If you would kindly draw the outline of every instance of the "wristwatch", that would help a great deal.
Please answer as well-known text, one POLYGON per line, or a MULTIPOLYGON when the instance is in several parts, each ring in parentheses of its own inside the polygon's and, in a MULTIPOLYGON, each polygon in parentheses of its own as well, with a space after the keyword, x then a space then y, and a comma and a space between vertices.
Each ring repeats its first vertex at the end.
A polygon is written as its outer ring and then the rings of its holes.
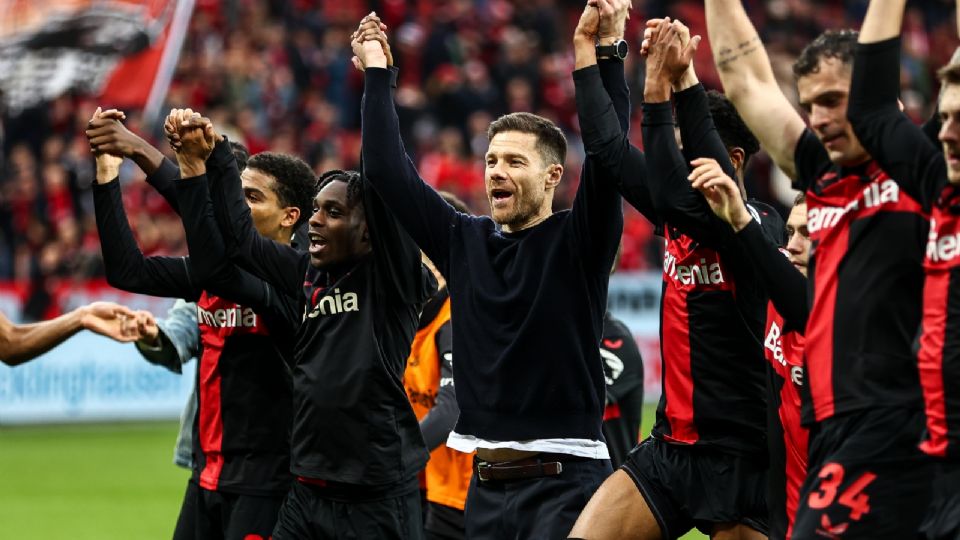
POLYGON ((620 39, 609 45, 596 45, 596 52, 598 59, 617 59, 622 61, 627 55, 629 50, 627 41, 620 39))

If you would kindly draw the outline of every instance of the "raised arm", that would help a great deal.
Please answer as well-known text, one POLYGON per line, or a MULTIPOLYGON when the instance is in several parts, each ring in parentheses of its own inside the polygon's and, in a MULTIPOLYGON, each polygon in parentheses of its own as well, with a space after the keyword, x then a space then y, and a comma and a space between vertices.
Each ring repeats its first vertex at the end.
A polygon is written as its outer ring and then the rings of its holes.
POLYGON ((208 292, 253 309, 267 321, 270 328, 275 331, 282 331, 284 335, 291 336, 299 323, 302 313, 295 295, 279 293, 271 284, 241 269, 226 256, 226 250, 215 220, 205 175, 181 179, 176 187, 183 214, 183 220, 195 278, 208 292))
MULTIPOLYGON (((690 168, 676 141, 672 106, 670 98, 674 83, 687 69, 698 41, 691 39, 685 47, 681 39, 683 26, 666 19, 659 24, 650 49, 644 93, 643 135, 650 172, 650 188, 652 199, 658 214, 663 220, 699 241, 709 243, 715 247, 722 243, 729 235, 729 230, 717 226, 717 220, 700 193, 691 188, 688 178, 690 168)), ((695 126, 688 135, 695 139, 707 154, 717 153, 717 149, 706 143, 715 141, 722 148, 707 109, 705 94, 698 111, 687 111, 688 123, 695 126), (698 112, 704 118, 694 118, 698 112)), ((732 169, 724 150, 719 150, 728 166, 732 169)), ((683 92, 691 92, 702 88, 697 85, 683 92)))
POLYGON ((92 188, 94 196, 94 204, 107 280, 112 286, 126 291, 163 297, 196 298, 201 290, 191 279, 188 259, 180 257, 144 257, 136 243, 125 212, 118 180, 119 167, 122 162, 122 158, 106 154, 98 154, 96 158, 96 183, 92 188))
POLYGON ((176 164, 164 156, 162 152, 128 129, 122 122, 125 118, 124 112, 116 110, 109 110, 101 113, 99 117, 91 120, 85 132, 95 153, 104 153, 132 159, 147 176, 147 182, 159 192, 176 213, 180 213, 177 203, 174 182, 179 176, 179 170, 176 164))
POLYGON ((738 185, 712 159, 698 159, 693 162, 697 165, 691 176, 692 187, 703 194, 713 213, 723 222, 722 227, 728 227, 735 232, 735 244, 752 261, 752 265, 771 301, 789 326, 802 332, 805 328, 809 312, 806 277, 792 265, 748 210, 744 202, 738 185))
POLYGON ((899 183, 903 190, 928 209, 946 182, 946 163, 941 152, 921 127, 916 126, 899 108, 898 100, 900 85, 900 29, 906 0, 875 0, 870 3, 858 41, 854 62, 847 114, 856 135, 867 152, 877 160, 883 170, 899 183))
POLYGON ((246 203, 236 159, 226 138, 217 136, 215 145, 206 163, 206 171, 210 172, 208 189, 213 206, 213 212, 226 251, 230 258, 252 274, 271 284, 282 294, 299 298, 309 257, 290 246, 263 237, 255 229, 249 207, 246 203))
POLYGON ((704 0, 708 32, 714 58, 726 95, 734 104, 744 121, 779 168, 792 179, 796 180, 795 149, 805 127, 803 119, 783 94, 776 80, 764 47, 740 0, 704 0))
POLYGON ((364 70, 365 84, 362 105, 362 121, 361 134, 364 178, 389 205, 390 210, 401 225, 444 275, 449 276, 449 247, 450 227, 459 219, 457 213, 439 194, 423 181, 405 151, 399 129, 399 124, 391 93, 391 72, 388 68, 385 37, 377 26, 380 20, 368 16, 360 26, 374 38, 362 41, 362 34, 352 42, 357 67, 364 70))
POLYGON ((574 37, 574 47, 577 69, 573 74, 576 91, 576 104, 585 151, 597 168, 596 174, 612 176, 624 198, 654 224, 660 224, 649 193, 646 158, 642 152, 631 145, 628 134, 629 122, 629 92, 624 74, 622 61, 616 60, 597 61, 593 35, 589 30, 592 24, 599 24, 589 18, 597 15, 597 8, 587 6, 574 37))

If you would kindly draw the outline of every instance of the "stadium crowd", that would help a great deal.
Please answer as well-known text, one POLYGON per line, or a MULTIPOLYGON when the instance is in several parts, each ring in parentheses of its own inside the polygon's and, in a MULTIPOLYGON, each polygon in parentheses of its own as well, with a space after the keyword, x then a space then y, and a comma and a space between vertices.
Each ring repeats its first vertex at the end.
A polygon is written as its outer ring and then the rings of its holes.
MULTIPOLYGON (((570 138, 567 170, 578 171, 583 158, 577 131, 573 85, 569 75, 574 60, 567 35, 581 13, 578 1, 358 1, 300 0, 293 2, 254 0, 219 1, 199 0, 167 100, 168 104, 189 104, 203 111, 254 153, 269 149, 303 156, 316 171, 355 166, 359 148, 359 101, 363 80, 352 68, 346 37, 360 16, 375 8, 392 30, 398 65, 403 67, 397 98, 405 141, 423 176, 435 186, 453 192, 474 208, 484 208, 482 168, 486 124, 506 111, 531 111, 555 120, 570 138)), ((90 96, 66 95, 50 103, 3 120, 3 159, 0 171, 0 281, 12 281, 33 291, 27 320, 50 312, 43 299, 52 282, 103 276, 90 193, 94 170, 82 131, 96 104, 90 96)), ((764 36, 781 84, 789 96, 795 95, 789 66, 802 47, 825 28, 858 26, 868 3, 864 0, 747 0, 747 10, 764 36)), ((935 67, 945 64, 957 40, 950 26, 951 1, 928 0, 910 4, 905 21, 903 67, 904 102, 915 119, 928 115, 935 67)), ((187 249, 179 220, 129 163, 124 195, 139 243, 146 254, 182 254, 187 249)), ((658 269, 663 251, 648 222, 628 208, 620 269, 658 269)), ((639 26, 649 13, 668 14, 688 23, 694 33, 706 33, 701 2, 654 0, 636 3, 626 38, 639 47, 639 26)), ((772 177, 771 162, 763 156, 752 161, 747 177, 748 190, 787 209, 792 196, 772 177)), ((632 141, 641 146, 639 123, 643 75, 639 57, 627 58, 627 74, 634 99, 632 141)), ((698 52, 705 86, 719 88, 707 45, 698 52)), ((158 141, 160 123, 142 126, 136 111, 128 111, 130 129, 158 141)), ((568 207, 577 184, 565 183, 555 202, 558 208, 568 207)))

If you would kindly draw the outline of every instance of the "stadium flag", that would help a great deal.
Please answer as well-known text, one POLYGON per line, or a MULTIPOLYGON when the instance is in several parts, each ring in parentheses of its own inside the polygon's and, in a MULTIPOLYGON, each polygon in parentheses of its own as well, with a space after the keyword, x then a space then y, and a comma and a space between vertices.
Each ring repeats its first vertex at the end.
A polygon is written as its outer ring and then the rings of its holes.
POLYGON ((147 118, 158 112, 172 77, 193 8, 194 0, 8 0, 0 14, 0 74, 0 96, 11 114, 38 105, 71 90, 101 97, 106 105, 143 109, 147 118))

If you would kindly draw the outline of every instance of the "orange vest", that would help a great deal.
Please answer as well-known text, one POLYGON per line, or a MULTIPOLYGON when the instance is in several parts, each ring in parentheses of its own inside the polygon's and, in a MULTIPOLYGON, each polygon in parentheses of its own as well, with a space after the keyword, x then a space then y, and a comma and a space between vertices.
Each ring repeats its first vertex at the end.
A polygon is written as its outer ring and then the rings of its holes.
MULTIPOLYGON (((423 419, 435 403, 440 385, 440 372, 441 360, 436 346, 435 335, 443 324, 450 320, 450 299, 447 297, 436 317, 425 327, 419 330, 414 338, 404 375, 404 386, 418 420, 423 419)), ((427 500, 438 504, 464 510, 467 491, 472 474, 473 453, 467 454, 448 448, 444 443, 432 451, 424 473, 427 500)))

